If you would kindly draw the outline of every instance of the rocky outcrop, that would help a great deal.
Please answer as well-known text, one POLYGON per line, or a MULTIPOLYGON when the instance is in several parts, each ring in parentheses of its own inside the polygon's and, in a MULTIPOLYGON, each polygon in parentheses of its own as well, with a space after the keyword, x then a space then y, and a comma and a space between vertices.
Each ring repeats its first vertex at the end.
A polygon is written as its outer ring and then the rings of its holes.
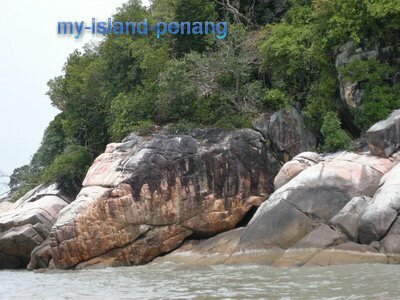
MULTIPOLYGON (((377 240, 367 244, 360 244, 362 220, 373 203, 372 198, 379 188, 382 178, 390 177, 397 162, 365 154, 361 155, 343 152, 331 155, 319 156, 320 162, 310 166, 306 165, 304 169, 276 191, 258 210, 247 227, 221 234, 211 239, 193 245, 190 243, 166 256, 155 260, 155 263, 178 262, 191 266, 202 266, 216 264, 237 264, 252 263, 272 265, 278 267, 322 266, 350 263, 388 263, 400 257, 383 252, 390 247, 390 251, 397 253, 400 248, 400 226, 393 226, 389 235, 380 244, 377 240)), ((298 157, 315 157, 308 152, 298 157)))
POLYGON ((400 164, 398 164, 388 173, 382 178, 380 186, 381 186, 375 195, 371 203, 367 208, 361 219, 360 230, 360 241, 363 243, 368 244, 374 241, 380 240, 389 230, 391 226, 396 219, 400 208, 400 164))
POLYGON ((31 253, 31 256, 30 261, 27 267, 28 270, 43 269, 48 268, 50 262, 52 258, 50 248, 50 239, 49 237, 39 245, 34 248, 31 253))
POLYGON ((391 169, 393 163, 389 160, 367 155, 358 155, 351 153, 341 153, 303 171, 296 177, 276 191, 260 208, 244 232, 239 247, 243 249, 267 249, 273 247, 288 249, 322 224, 327 224, 353 197, 364 196, 373 197, 378 188, 382 176, 391 169))
POLYGON ((359 232, 362 217, 373 198, 363 196, 361 197, 356 197, 351 200, 329 223, 338 228, 347 235, 348 238, 354 242, 358 242, 359 232))
POLYGON ((286 162, 290 160, 300 153, 305 151, 314 150, 317 144, 317 140, 315 136, 312 132, 305 128, 302 116, 301 116, 296 108, 291 106, 288 110, 280 110, 271 115, 265 114, 253 122, 253 125, 256 130, 262 133, 264 137, 268 139, 272 144, 274 150, 279 156, 279 160, 286 162))
POLYGON ((21 268, 26 267, 30 259, 31 252, 35 247, 39 245, 49 236, 50 230, 57 218, 60 210, 66 206, 70 200, 57 189, 56 185, 52 185, 45 187, 39 187, 31 191, 15 203, 9 203, 5 209, 3 204, 3 210, 0 214, 0 269, 9 268, 21 268))
POLYGON ((267 145, 261 133, 247 129, 230 132, 219 130, 197 130, 188 135, 180 135, 156 134, 148 138, 131 135, 120 144, 110 144, 105 153, 98 157, 90 169, 83 184, 84 187, 75 201, 61 212, 58 220, 51 231, 51 253, 55 267, 65 269, 104 266, 137 265, 147 263, 159 255, 175 250, 188 236, 203 237, 211 236, 234 228, 252 208, 260 205, 273 190, 273 180, 280 167, 267 145))
POLYGON ((157 258, 151 263, 156 264, 170 263, 183 264, 189 267, 201 267, 220 264, 232 264, 232 256, 235 252, 238 244, 245 228, 240 228, 219 234, 214 237, 203 241, 189 240, 178 249, 175 251, 162 257, 157 258))
POLYGON ((372 154, 383 157, 388 157, 394 153, 400 146, 400 110, 396 110, 385 120, 380 121, 374 125, 368 130, 366 134, 368 146, 372 154))
POLYGON ((315 165, 321 161, 322 159, 320 155, 316 153, 312 152, 307 152, 299 154, 295 157, 289 162, 284 165, 279 172, 274 181, 274 185, 276 190, 283 186, 298 175, 303 171, 309 167, 315 165))

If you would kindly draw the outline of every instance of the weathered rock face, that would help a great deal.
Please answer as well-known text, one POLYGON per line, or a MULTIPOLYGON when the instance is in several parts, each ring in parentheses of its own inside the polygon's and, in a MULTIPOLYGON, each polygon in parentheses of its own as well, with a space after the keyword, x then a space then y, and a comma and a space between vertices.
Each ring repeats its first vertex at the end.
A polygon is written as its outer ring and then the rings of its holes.
POLYGON ((400 110, 396 110, 385 120, 380 121, 374 125, 368 130, 366 134, 368 146, 372 154, 383 157, 388 157, 394 153, 400 146, 400 110))
POLYGON ((50 262, 52 258, 51 256, 50 245, 50 238, 47 238, 46 240, 32 250, 31 255, 30 261, 27 267, 28 270, 43 269, 48 268, 50 262))
POLYGON ((210 236, 234 228, 254 206, 259 206, 273 190, 273 180, 279 169, 279 164, 265 144, 261 134, 253 130, 240 130, 232 132, 217 130, 197 131, 189 135, 178 135, 157 134, 150 138, 145 138, 131 135, 120 144, 110 144, 105 153, 98 158, 90 169, 84 182, 84 187, 75 201, 61 212, 60 216, 51 233, 51 252, 55 266, 59 268, 131 265, 145 264, 163 253, 169 252, 178 247, 185 238, 193 234, 197 236, 210 236))
POLYGON ((372 198, 363 196, 361 197, 356 197, 351 200, 329 223, 338 228, 347 235, 348 238, 354 242, 358 242, 358 237, 361 219, 372 200, 372 198))
POLYGON ((281 160, 287 162, 298 154, 305 151, 312 150, 316 147, 317 140, 313 133, 304 127, 303 119, 295 107, 291 107, 287 110, 281 110, 275 113, 271 116, 265 115, 254 122, 254 128, 261 133, 272 142, 274 149, 279 155, 281 160))
POLYGON ((364 196, 372 197, 378 188, 382 176, 391 169, 393 163, 389 160, 367 155, 358 155, 350 153, 342 153, 305 170, 296 177, 276 191, 259 209, 247 227, 239 245, 243 250, 250 249, 266 249, 275 247, 287 249, 299 241, 321 224, 327 224, 353 197, 364 196))
POLYGON ((320 155, 316 153, 312 152, 306 152, 300 154, 295 157, 289 162, 284 165, 279 172, 274 181, 275 190, 280 188, 294 178, 303 171, 309 167, 315 165, 321 161, 322 159, 320 155))
POLYGON ((355 47, 354 42, 348 42, 342 46, 339 50, 339 54, 337 55, 335 64, 339 74, 340 88, 341 97, 343 101, 347 106, 351 108, 355 108, 360 106, 362 102, 363 91, 361 90, 358 82, 350 82, 346 81, 340 73, 340 68, 348 65, 352 61, 357 59, 361 59, 365 60, 378 58, 379 54, 379 50, 377 46, 373 49, 364 49, 355 47))
POLYGON ((157 258, 153 262, 153 264, 162 264, 166 262, 171 262, 184 265, 190 267, 201 267, 219 264, 228 264, 232 263, 232 256, 235 252, 238 244, 245 228, 239 228, 219 234, 216 236, 200 242, 198 241, 188 241, 177 250, 165 256, 157 258))
MULTIPOLYGON (((326 156, 319 156, 320 162, 310 166, 307 163, 300 173, 278 189, 258 210, 247 227, 223 233, 208 240, 193 245, 189 243, 176 251, 156 260, 155 263, 172 262, 181 263, 191 266, 204 266, 216 264, 241 264, 252 263, 272 265, 278 267, 322 266, 351 263, 379 263, 400 262, 400 224, 398 217, 385 238, 379 243, 375 238, 373 243, 365 245, 359 244, 363 219, 376 200, 370 197, 378 195, 384 186, 376 193, 381 181, 387 183, 396 171, 396 161, 375 157, 367 154, 359 155, 345 152, 326 156)), ((298 157, 315 157, 308 152, 298 157)))
POLYGON ((360 230, 360 241, 363 243, 368 244, 374 241, 378 241, 387 233, 397 216, 400 209, 400 164, 398 164, 381 179, 381 186, 375 195, 371 203, 367 208, 361 219, 360 230))
POLYGON ((54 184, 48 187, 39 187, 33 190, 15 203, 10 205, 0 213, 0 269, 7 268, 21 268, 26 267, 30 259, 31 251, 48 237, 51 228, 57 219, 59 211, 67 205, 69 201, 57 188, 54 184))

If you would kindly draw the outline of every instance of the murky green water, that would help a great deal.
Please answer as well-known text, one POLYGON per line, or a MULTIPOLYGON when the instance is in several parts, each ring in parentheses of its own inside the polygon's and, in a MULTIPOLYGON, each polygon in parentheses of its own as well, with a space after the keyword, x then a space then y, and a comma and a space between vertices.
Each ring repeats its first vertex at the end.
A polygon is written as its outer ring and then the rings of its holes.
POLYGON ((323 268, 291 269, 278 269, 261 266, 244 266, 236 267, 218 266, 201 269, 187 269, 174 265, 170 265, 79 271, 54 271, 42 273, 38 273, 23 271, 0 271, 0 298, 5 299, 54 299, 79 299, 83 298, 98 299, 238 299, 254 298, 259 299, 400 299, 400 266, 386 265, 352 265, 323 268))

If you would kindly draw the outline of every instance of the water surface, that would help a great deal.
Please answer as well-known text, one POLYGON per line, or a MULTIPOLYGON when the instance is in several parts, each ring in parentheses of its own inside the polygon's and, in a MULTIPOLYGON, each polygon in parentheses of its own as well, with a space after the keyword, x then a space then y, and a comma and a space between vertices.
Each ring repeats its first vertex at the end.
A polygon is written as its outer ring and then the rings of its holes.
POLYGON ((148 266, 125 268, 111 268, 99 270, 31 272, 23 271, 0 271, 0 298, 5 299, 13 298, 24 299, 70 299, 83 298, 96 299, 100 298, 117 299, 248 299, 252 298, 275 299, 400 299, 400 266, 390 265, 352 265, 323 268, 279 269, 262 266, 218 266, 200 269, 189 269, 170 264, 158 266, 148 266))

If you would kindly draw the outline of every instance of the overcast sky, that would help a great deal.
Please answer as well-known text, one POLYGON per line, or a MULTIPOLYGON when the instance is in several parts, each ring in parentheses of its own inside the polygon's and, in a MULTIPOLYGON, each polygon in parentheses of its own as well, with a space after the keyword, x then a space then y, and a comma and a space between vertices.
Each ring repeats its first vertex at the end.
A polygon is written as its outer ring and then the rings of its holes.
MULTIPOLYGON (((0 0, 0 10, 2 14, 0 21, 0 164, 0 170, 10 174, 14 168, 28 163, 40 144, 43 132, 58 111, 50 105, 50 101, 46 95, 48 80, 60 74, 67 57, 75 48, 80 48, 86 43, 95 38, 86 32, 83 38, 76 40, 71 37, 62 37, 57 35, 57 21, 83 21, 90 23, 92 17, 105 20, 112 15, 119 6, 128 0, 70 0, 66 1, 58 0, 0 0)), ((148 5, 148 0, 142 2, 148 5)), ((0 186, 0 191, 5 189, 0 186)))

